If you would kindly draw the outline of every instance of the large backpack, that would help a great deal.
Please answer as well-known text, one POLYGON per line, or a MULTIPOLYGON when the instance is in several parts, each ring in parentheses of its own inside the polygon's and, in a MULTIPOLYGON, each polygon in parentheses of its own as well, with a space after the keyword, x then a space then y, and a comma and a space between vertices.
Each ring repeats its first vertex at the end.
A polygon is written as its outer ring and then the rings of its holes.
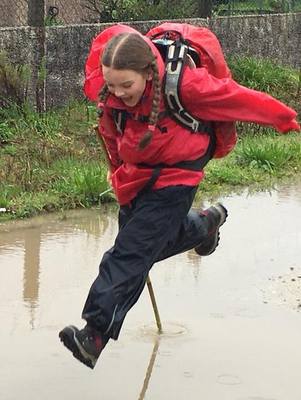
POLYGON ((180 90, 183 67, 186 62, 192 67, 205 67, 210 74, 218 78, 231 78, 231 73, 225 60, 221 46, 216 36, 208 28, 193 26, 188 24, 170 23, 164 23, 152 29, 146 34, 156 46, 165 62, 165 72, 163 90, 165 104, 171 118, 194 133, 199 132, 204 132, 210 135, 211 139, 214 143, 215 150, 213 155, 215 158, 222 157, 229 153, 235 145, 236 141, 235 122, 215 122, 217 121, 206 122, 196 118, 182 105, 180 90))
MULTIPOLYGON (((235 122, 202 121, 194 117, 182 104, 180 90, 181 80, 184 64, 188 63, 191 67, 205 67, 210 74, 218 78, 231 78, 231 74, 224 57, 221 47, 217 38, 209 29, 181 23, 164 23, 148 31, 146 35, 156 46, 165 62, 165 69, 163 89, 166 110, 170 117, 193 133, 208 133, 211 139, 211 146, 210 157, 223 157, 232 150, 236 142, 235 122)), ((96 100, 97 94, 104 80, 99 72, 99 55, 106 43, 101 33, 93 42, 85 67, 86 77, 84 89, 86 96, 92 100, 96 100)), ((117 110, 113 114, 117 130, 123 131, 127 119, 133 117, 130 113, 117 110)), ((119 30, 136 32, 131 27, 120 25, 119 30)), ((146 122, 144 115, 142 122, 146 122)), ((109 31, 108 36, 113 35, 109 31)))

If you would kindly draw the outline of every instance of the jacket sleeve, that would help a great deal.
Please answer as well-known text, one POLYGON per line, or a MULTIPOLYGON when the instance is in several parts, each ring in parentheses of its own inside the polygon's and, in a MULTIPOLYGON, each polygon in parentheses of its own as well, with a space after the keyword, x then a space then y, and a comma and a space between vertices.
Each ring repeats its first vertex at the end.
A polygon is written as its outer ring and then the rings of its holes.
POLYGON ((209 74, 206 68, 199 68, 195 69, 185 69, 183 76, 181 90, 181 94, 184 105, 194 116, 204 120, 219 121, 239 121, 254 122, 263 125, 268 125, 273 127, 280 132, 285 133, 291 130, 300 130, 300 127, 295 118, 297 114, 294 110, 269 95, 240 85, 230 78, 219 79, 209 74))
POLYGON ((99 134, 102 138, 105 144, 108 158, 110 163, 110 167, 113 172, 120 166, 122 162, 119 157, 118 152, 118 147, 117 138, 118 134, 113 120, 108 109, 105 108, 102 116, 100 120, 98 128, 99 134))

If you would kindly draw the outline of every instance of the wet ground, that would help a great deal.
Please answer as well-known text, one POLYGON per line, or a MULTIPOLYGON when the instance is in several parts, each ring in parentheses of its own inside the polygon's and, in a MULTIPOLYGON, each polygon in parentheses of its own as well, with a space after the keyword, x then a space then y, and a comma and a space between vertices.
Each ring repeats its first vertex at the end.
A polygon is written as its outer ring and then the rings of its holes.
POLYGON ((0 262, 1 270, 0 293, 1 343, 0 400, 100 400, 140 400, 144 399, 161 400, 301 400, 301 181, 293 186, 284 187, 270 193, 244 194, 222 199, 229 210, 229 219, 222 229, 222 238, 219 248, 212 256, 200 258, 192 251, 157 264, 150 274, 158 304, 164 333, 158 336, 154 316, 147 289, 128 315, 118 342, 112 342, 105 350, 96 368, 92 371, 76 361, 57 339, 58 331, 67 324, 83 325, 80 319, 81 310, 91 283, 96 275, 101 254, 112 244, 117 229, 116 210, 94 210, 70 212, 0 225, 0 262))

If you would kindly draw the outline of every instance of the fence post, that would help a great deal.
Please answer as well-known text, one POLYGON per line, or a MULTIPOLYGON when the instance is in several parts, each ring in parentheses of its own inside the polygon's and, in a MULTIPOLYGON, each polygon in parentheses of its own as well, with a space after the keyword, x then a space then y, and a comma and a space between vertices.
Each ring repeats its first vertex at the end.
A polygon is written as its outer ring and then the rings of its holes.
POLYGON ((45 0, 28 0, 28 25, 34 27, 42 27, 44 26, 45 8, 45 0))
POLYGON ((34 29, 36 40, 36 45, 34 51, 33 58, 32 79, 33 95, 36 108, 38 112, 42 112, 46 110, 46 81, 43 70, 44 68, 46 52, 45 47, 46 43, 45 34, 45 0, 28 0, 28 25, 34 29))
POLYGON ((259 0, 258 3, 258 10, 261 15, 263 11, 263 5, 264 7, 263 2, 263 0, 259 0))
POLYGON ((198 17, 203 18, 210 18, 212 14, 213 6, 213 1, 211 0, 199 0, 198 3, 198 17))

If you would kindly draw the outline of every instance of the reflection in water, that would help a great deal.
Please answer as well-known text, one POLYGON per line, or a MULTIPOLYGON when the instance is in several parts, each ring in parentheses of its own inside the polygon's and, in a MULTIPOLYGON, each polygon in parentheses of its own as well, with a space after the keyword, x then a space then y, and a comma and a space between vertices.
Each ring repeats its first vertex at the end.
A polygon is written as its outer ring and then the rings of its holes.
POLYGON ((151 376, 153 369, 153 368, 158 351, 160 340, 159 336, 155 339, 153 350, 151 356, 147 369, 145 377, 143 384, 138 400, 143 400, 145 396, 148 386, 151 376))
POLYGON ((27 220, 15 222, 10 222, 0 225, 0 249, 9 251, 15 246, 19 248, 24 248, 23 288, 23 301, 30 311, 30 325, 34 330, 35 314, 35 309, 38 308, 39 302, 40 268, 40 256, 41 246, 50 239, 59 236, 60 241, 64 235, 72 235, 76 232, 84 233, 98 238, 104 235, 108 228, 115 229, 110 225, 109 214, 97 215, 93 212, 93 218, 90 217, 90 211, 72 211, 62 216, 51 215, 44 217, 39 217, 27 220))
POLYGON ((39 278, 40 256, 41 231, 41 227, 37 227, 39 228, 25 230, 24 235, 24 264, 23 287, 23 299, 25 303, 29 306, 30 314, 30 324, 34 329, 34 315, 35 309, 38 305, 39 287, 39 278))
POLYGON ((200 278, 202 258, 196 254, 194 250, 191 250, 187 252, 187 257, 189 260, 189 266, 191 267, 192 271, 194 277, 196 282, 198 282, 200 278))

